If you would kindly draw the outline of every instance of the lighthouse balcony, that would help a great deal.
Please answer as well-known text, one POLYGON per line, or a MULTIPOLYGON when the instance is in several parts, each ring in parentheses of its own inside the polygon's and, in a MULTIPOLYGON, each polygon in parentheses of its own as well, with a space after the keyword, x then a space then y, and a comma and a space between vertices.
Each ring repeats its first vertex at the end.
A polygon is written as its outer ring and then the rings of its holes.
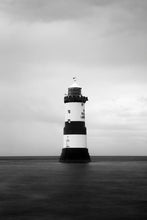
POLYGON ((88 101, 88 97, 82 96, 83 95, 79 96, 65 96, 64 99, 64 103, 73 102, 79 102, 86 103, 84 102, 88 101))

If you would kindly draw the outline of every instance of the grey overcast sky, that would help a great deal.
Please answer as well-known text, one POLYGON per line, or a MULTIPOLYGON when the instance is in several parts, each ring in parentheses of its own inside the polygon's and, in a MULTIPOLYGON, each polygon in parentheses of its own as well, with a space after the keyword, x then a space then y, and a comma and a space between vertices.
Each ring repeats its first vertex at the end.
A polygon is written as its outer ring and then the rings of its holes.
POLYGON ((83 94, 89 97, 89 101, 86 105, 86 123, 88 131, 88 147, 91 155, 147 155, 147 0, 141 0, 31 0, 0 0, 0 155, 60 155, 62 146, 62 132, 64 124, 64 108, 63 97, 69 85, 72 84, 72 77, 77 76, 79 83, 83 88, 83 94))

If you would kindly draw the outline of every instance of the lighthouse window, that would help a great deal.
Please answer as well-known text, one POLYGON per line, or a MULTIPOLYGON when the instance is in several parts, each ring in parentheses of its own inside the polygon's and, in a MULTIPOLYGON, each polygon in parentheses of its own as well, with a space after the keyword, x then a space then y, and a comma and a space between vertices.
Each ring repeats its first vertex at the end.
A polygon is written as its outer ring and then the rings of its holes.
POLYGON ((69 113, 72 111, 68 110, 68 114, 69 113))
POLYGON ((85 116, 85 112, 83 112, 85 111, 81 112, 81 118, 83 118, 84 120, 85 116))

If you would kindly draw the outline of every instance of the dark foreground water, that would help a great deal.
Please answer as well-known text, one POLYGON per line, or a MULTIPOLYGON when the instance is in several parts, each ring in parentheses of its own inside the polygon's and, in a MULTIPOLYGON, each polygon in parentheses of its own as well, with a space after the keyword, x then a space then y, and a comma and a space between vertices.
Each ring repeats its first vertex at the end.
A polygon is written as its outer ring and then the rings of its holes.
POLYGON ((112 219, 123 220, 136 220, 147 219, 147 157, 95 157, 91 163, 87 164, 69 164, 59 163, 57 157, 33 157, 29 158, 19 157, 13 158, 0 158, 0 220, 63 220, 85 220, 89 219, 94 220, 112 219))

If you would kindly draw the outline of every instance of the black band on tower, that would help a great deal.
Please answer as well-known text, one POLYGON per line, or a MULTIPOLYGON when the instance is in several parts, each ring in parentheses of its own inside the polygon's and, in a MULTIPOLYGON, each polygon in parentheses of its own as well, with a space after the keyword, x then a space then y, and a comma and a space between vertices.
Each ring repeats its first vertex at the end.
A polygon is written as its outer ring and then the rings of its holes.
POLYGON ((65 122, 64 133, 64 135, 69 134, 82 134, 86 135, 86 131, 85 122, 77 121, 72 121, 69 123, 70 122, 65 122))
POLYGON ((88 150, 87 148, 63 148, 62 151, 60 158, 60 162, 75 163, 87 163, 91 161, 88 150))
POLYGON ((65 96, 64 99, 64 103, 73 102, 79 102, 84 103, 89 99, 87 97, 83 96, 65 96))

